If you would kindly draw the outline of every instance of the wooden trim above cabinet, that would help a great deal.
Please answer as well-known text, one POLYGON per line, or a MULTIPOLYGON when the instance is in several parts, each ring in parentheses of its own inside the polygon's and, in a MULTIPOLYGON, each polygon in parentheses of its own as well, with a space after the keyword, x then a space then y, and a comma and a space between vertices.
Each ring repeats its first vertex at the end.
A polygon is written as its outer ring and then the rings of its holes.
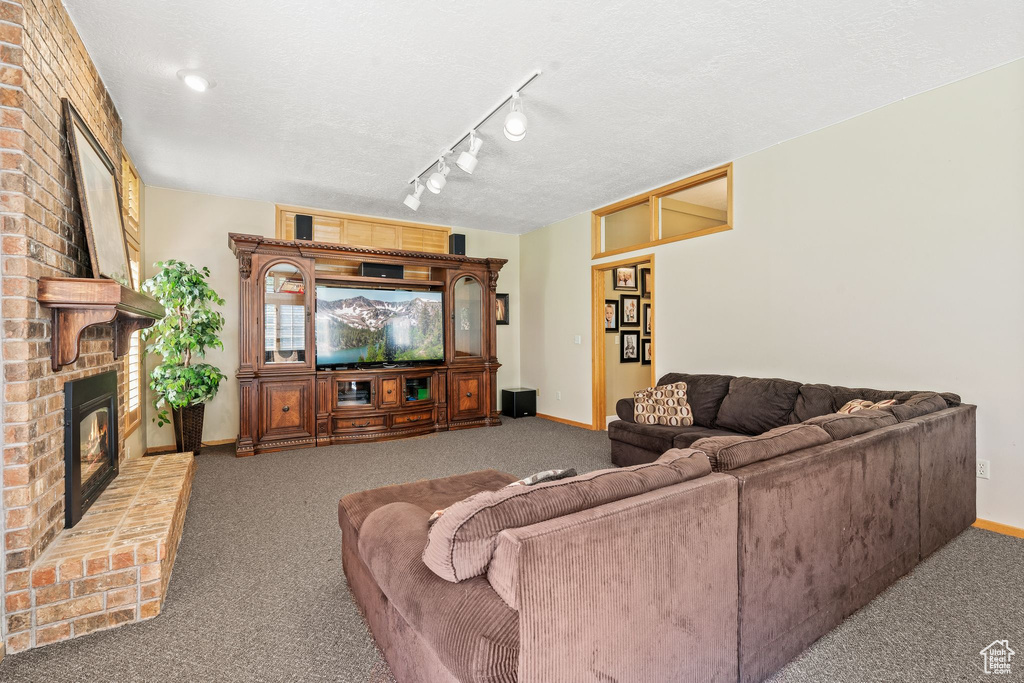
POLYGON ((289 230, 289 215, 302 214, 314 216, 314 232, 317 218, 332 223, 331 229, 338 232, 338 241, 322 241, 339 245, 369 248, 396 249, 434 253, 448 253, 448 237, 452 231, 451 227, 343 213, 334 211, 286 205, 275 205, 275 237, 280 240, 294 239, 289 230))

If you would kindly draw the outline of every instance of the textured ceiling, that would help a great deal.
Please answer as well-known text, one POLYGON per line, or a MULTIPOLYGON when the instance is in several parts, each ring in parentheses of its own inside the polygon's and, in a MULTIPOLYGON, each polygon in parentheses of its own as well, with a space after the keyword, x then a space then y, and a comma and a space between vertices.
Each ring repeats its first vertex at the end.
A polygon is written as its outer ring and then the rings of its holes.
POLYGON ((146 184, 449 225, 521 233, 676 179, 1024 55, 1024 3, 1019 0, 838 0, 810 2, 559 0, 400 2, 396 0, 184 0, 134 3, 123 0, 64 0, 123 118, 125 143, 146 184), (521 143, 506 141, 497 115, 480 131, 485 141, 476 173, 471 177, 454 168, 441 196, 426 194, 416 214, 401 204, 409 179, 535 69, 545 71, 523 94, 530 132, 521 143), (174 75, 180 68, 200 68, 218 83, 203 95, 187 89, 174 75))

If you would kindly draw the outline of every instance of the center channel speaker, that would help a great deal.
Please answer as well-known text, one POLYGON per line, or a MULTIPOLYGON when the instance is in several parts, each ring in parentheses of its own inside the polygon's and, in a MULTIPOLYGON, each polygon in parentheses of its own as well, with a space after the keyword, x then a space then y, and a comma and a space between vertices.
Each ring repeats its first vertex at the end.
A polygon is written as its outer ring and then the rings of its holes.
POLYGON ((360 275, 366 277, 370 277, 394 279, 404 279, 404 269, 403 265, 371 263, 362 263, 360 266, 360 275))
POLYGON ((295 219, 295 239, 309 241, 313 240, 313 217, 310 215, 296 214, 295 219))

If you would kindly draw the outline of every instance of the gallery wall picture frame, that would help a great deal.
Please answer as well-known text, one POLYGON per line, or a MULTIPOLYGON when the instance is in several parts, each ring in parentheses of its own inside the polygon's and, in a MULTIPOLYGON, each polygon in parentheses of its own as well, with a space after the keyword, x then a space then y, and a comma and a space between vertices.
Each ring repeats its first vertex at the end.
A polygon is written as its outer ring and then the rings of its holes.
POLYGON ((613 289, 620 291, 639 291, 638 278, 638 265, 628 265, 626 266, 620 266, 613 269, 613 289))
POLYGON ((496 293, 496 305, 496 316, 495 320, 497 325, 510 325, 509 293, 496 293))
POLYGON ((70 150, 73 169, 80 202, 92 269, 94 277, 112 279, 128 287, 133 287, 125 238, 119 190, 116 180, 116 167, 82 117, 66 97, 63 102, 67 141, 70 150))
POLYGON ((606 299, 604 303, 604 317, 603 324, 605 332, 619 332, 619 301, 616 299, 606 299))
POLYGON ((651 365, 652 361, 652 339, 643 339, 641 343, 641 365, 651 365))
POLYGON ((652 304, 644 302, 642 306, 643 317, 642 318, 643 323, 642 326, 643 334, 646 336, 651 336, 652 332, 652 304))
POLYGON ((636 363, 640 362, 640 334, 638 330, 634 331, 626 331, 620 331, 620 363, 636 363))
POLYGON ((620 325, 623 327, 639 327, 641 323, 640 316, 640 297, 637 295, 621 295, 620 316, 620 325))
POLYGON ((646 268, 641 268, 640 273, 641 297, 645 299, 650 299, 653 287, 652 278, 652 269, 648 267, 646 268))

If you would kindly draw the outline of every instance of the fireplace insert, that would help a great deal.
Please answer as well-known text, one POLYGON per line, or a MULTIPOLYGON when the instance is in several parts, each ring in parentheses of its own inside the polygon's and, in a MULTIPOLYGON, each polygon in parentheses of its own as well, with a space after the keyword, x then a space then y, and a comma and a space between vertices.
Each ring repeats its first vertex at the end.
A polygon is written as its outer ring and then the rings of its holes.
POLYGON ((118 473, 118 417, 117 372, 111 371, 65 384, 65 528, 72 528, 118 473))

